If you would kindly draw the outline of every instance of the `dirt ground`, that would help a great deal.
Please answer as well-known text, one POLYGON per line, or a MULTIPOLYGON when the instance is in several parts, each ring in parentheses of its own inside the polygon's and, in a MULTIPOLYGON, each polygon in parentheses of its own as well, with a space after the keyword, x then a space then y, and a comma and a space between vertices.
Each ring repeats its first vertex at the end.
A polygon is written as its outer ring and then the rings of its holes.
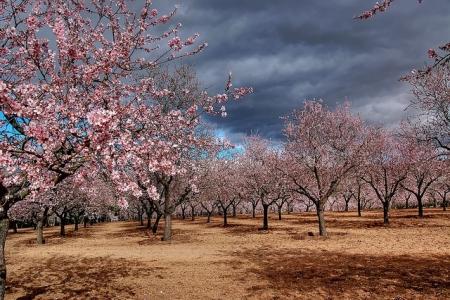
POLYGON ((174 240, 170 243, 160 241, 160 236, 154 236, 134 222, 119 222, 95 225, 75 233, 69 228, 67 238, 60 238, 56 227, 46 229, 47 244, 40 246, 35 245, 35 236, 33 230, 21 230, 16 234, 10 234, 7 241, 8 286, 6 299, 379 299, 450 299, 450 213, 437 210, 426 210, 426 218, 418 219, 415 210, 392 211, 390 227, 383 226, 381 212, 367 212, 359 219, 354 212, 325 214, 330 237, 309 236, 308 232, 317 232, 315 214, 300 214, 284 215, 280 222, 274 214, 269 221, 270 231, 258 231, 262 218, 252 219, 248 217, 229 218, 230 227, 223 228, 219 217, 206 224, 204 218, 174 222, 174 240))

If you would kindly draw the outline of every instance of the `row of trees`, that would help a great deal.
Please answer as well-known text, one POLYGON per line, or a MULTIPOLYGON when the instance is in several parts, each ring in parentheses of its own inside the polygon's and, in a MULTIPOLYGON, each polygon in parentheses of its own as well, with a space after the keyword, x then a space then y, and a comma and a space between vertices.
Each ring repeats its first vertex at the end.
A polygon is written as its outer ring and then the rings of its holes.
POLYGON ((384 223, 389 224, 389 211, 394 201, 398 207, 402 203, 409 206, 414 202, 418 208, 418 215, 423 218, 424 197, 437 197, 445 208, 450 185, 448 174, 449 164, 447 158, 433 142, 426 143, 418 136, 414 128, 404 124, 400 131, 391 131, 381 128, 371 127, 363 123, 361 119, 350 112, 350 107, 346 104, 331 110, 318 101, 307 101, 303 109, 296 111, 286 121, 285 133, 288 141, 282 146, 271 147, 269 141, 256 136, 246 138, 243 153, 219 159, 215 157, 202 160, 197 172, 200 192, 194 194, 189 200, 192 206, 199 205, 210 215, 213 207, 219 208, 224 218, 224 225, 227 225, 227 216, 230 208, 243 207, 251 207, 254 215, 257 205, 263 208, 263 229, 268 229, 268 207, 275 206, 281 211, 282 206, 297 207, 302 206, 307 210, 313 205, 318 217, 320 235, 326 235, 324 212, 338 202, 343 200, 344 210, 348 210, 349 203, 353 198, 359 213, 370 201, 372 207, 382 207, 384 212, 384 223), (378 205, 372 203, 373 199, 378 199, 378 205))

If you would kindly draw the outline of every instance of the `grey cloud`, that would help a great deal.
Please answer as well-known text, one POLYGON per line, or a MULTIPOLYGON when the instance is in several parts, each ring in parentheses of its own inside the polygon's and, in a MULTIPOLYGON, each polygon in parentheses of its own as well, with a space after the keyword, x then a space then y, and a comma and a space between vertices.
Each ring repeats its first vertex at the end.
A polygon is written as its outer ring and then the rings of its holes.
POLYGON ((285 0, 280 1, 260 0, 162 0, 154 2, 162 11, 179 4, 179 13, 176 20, 183 23, 183 36, 198 32, 210 45, 205 52, 185 61, 196 66, 201 79, 212 92, 222 89, 228 71, 232 70, 235 76, 235 85, 252 85, 256 93, 242 101, 228 105, 228 118, 208 118, 208 122, 214 123, 217 128, 236 139, 254 131, 273 139, 281 139, 282 120, 278 117, 286 115, 293 109, 300 106, 304 99, 321 98, 330 105, 344 101, 346 97, 352 102, 353 109, 371 122, 393 126, 405 116, 404 108, 409 100, 408 85, 397 80, 403 75, 427 62, 426 52, 428 48, 438 46, 450 40, 450 3, 446 0, 427 1, 420 5, 413 1, 399 1, 387 12, 367 21, 356 21, 351 17, 368 8, 376 1, 345 0, 337 1, 285 0))

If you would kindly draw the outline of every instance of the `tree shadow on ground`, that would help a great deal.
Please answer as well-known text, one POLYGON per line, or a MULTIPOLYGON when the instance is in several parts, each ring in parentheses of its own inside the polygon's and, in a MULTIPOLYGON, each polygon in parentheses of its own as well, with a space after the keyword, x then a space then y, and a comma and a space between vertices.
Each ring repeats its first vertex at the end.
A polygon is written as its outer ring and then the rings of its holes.
POLYGON ((87 258, 65 257, 56 257, 38 262, 33 262, 33 267, 21 270, 8 274, 8 282, 7 293, 21 294, 17 299, 24 300, 33 299, 38 296, 47 299, 127 299, 136 297, 135 287, 127 285, 123 280, 129 278, 131 280, 135 277, 154 277, 159 276, 163 272, 163 268, 148 267, 143 263, 138 261, 122 259, 114 259, 106 257, 87 258))
MULTIPOLYGON (((54 229, 57 227, 53 227, 44 229, 45 244, 50 245, 62 244, 66 241, 71 239, 82 238, 93 238, 93 231, 91 227, 81 228, 77 231, 70 230, 66 230, 66 233, 64 237, 60 236, 59 230, 54 229)), ((7 240, 14 241, 15 245, 17 246, 34 247, 38 246, 36 239, 36 233, 35 231, 33 237, 20 240, 15 239, 17 240, 11 239, 9 235, 7 240)))
POLYGON ((233 260, 230 264, 238 264, 234 267, 245 268, 249 262, 256 266, 246 270, 256 275, 261 281, 247 288, 249 297, 279 299, 294 298, 309 299, 313 298, 338 299, 409 299, 413 298, 434 299, 450 299, 450 256, 423 257, 397 256, 373 256, 341 254, 327 251, 318 252, 290 250, 259 249, 231 254, 239 257, 239 260, 233 260))
MULTIPOLYGON (((384 224, 382 218, 362 217, 341 218, 334 214, 329 216, 325 216, 326 225, 328 228, 343 229, 355 229, 390 228, 402 229, 422 227, 431 228, 447 227, 449 225, 441 221, 447 217, 435 217, 434 215, 424 218, 420 218, 408 215, 400 216, 391 216, 389 225, 384 224)), ((318 223, 317 218, 313 218, 310 216, 303 217, 299 216, 296 218, 287 218, 282 220, 289 224, 296 225, 315 225, 318 223)))

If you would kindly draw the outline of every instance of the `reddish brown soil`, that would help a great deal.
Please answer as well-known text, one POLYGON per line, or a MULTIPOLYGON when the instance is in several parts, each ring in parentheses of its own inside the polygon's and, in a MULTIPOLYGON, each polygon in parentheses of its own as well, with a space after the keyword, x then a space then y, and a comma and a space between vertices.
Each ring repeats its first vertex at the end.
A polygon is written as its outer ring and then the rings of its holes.
POLYGON ((281 222, 273 216, 269 224, 272 228, 269 232, 257 230, 262 220, 245 217, 229 218, 230 226, 223 229, 220 218, 214 218, 212 224, 206 224, 203 217, 194 221, 176 221, 174 225, 174 240, 170 243, 160 241, 160 236, 153 236, 133 222, 119 222, 96 225, 75 233, 69 230, 69 237, 59 238, 57 228, 46 229, 47 244, 37 247, 33 230, 20 230, 18 234, 10 234, 7 243, 8 283, 6 299, 399 299, 450 299, 450 212, 445 213, 439 210, 427 210, 425 219, 416 218, 414 210, 392 211, 392 224, 388 227, 382 225, 380 212, 368 212, 360 219, 353 213, 326 213, 329 237, 308 236, 308 232, 317 232, 315 214, 284 215, 281 222))

